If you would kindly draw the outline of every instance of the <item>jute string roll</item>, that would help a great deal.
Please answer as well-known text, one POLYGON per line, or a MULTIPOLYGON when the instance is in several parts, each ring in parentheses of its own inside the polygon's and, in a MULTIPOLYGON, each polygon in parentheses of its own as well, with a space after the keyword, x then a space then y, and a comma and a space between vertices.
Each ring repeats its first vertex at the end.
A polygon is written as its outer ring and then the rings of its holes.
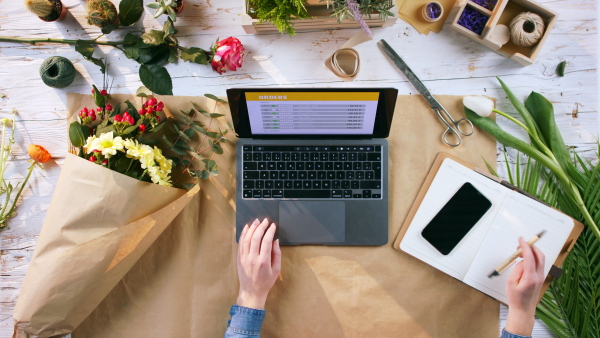
POLYGON ((76 71, 71 61, 66 58, 59 56, 54 56, 46 59, 40 67, 40 75, 44 83, 49 86, 55 88, 62 88, 66 87, 72 83, 75 77, 76 71))
POLYGON ((516 16, 510 23, 511 40, 514 44, 525 47, 531 46, 537 43, 543 35, 545 28, 544 20, 537 14, 529 12, 523 12, 516 16))

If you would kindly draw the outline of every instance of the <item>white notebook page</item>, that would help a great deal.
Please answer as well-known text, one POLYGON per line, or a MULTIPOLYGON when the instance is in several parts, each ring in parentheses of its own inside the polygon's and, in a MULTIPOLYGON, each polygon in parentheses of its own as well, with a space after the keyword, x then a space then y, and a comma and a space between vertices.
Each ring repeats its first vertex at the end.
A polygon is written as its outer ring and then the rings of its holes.
POLYGON ((463 281, 467 284, 507 304, 505 287, 508 277, 515 265, 514 264, 501 275, 491 278, 487 277, 496 267, 517 250, 518 240, 520 236, 526 241, 542 231, 547 230, 542 238, 534 245, 545 254, 545 266, 544 273, 547 274, 560 253, 574 226, 573 220, 568 216, 541 204, 515 191, 510 191, 491 226, 463 281))
POLYGON ((441 165, 407 231, 400 244, 400 249, 405 252, 442 271, 455 278, 462 280, 465 276, 499 208, 504 197, 510 190, 451 159, 445 158, 441 165), (492 206, 480 220, 448 255, 443 255, 421 236, 421 231, 460 188, 466 181, 470 183, 492 202, 492 206))

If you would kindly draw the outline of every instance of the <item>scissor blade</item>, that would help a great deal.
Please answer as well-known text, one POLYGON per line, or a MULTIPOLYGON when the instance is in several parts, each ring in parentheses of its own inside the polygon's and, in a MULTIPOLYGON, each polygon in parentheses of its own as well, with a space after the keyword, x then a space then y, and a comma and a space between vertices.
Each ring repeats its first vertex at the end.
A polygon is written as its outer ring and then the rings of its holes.
POLYGON ((384 39, 382 39, 377 43, 380 48, 386 55, 404 74, 417 90, 429 103, 433 108, 439 105, 427 88, 424 85, 417 77, 409 67, 384 39))

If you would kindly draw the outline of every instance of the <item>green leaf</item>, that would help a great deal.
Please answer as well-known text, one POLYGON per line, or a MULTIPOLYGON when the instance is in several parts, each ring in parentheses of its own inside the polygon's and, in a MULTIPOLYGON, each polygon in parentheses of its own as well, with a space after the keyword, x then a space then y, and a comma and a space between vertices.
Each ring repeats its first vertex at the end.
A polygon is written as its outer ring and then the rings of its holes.
POLYGON ((137 90, 136 92, 136 96, 141 97, 147 97, 152 95, 152 93, 148 88, 144 86, 140 86, 137 90))
POLYGON ((125 36, 124 41, 125 45, 124 46, 124 51, 127 58, 137 60, 139 56, 139 51, 140 47, 144 46, 143 42, 141 38, 141 37, 136 36, 131 33, 129 33, 125 36))
POLYGON ((162 123, 158 125, 154 128, 149 131, 153 133, 158 131, 162 129, 166 124, 167 123, 162 122, 164 123, 162 123))
POLYGON ((204 96, 221 103, 228 103, 228 102, 224 100, 219 98, 212 94, 204 94, 204 96))
POLYGON ((194 121, 194 123, 190 126, 193 128, 197 131, 202 134, 207 135, 208 132, 202 127, 201 123, 194 121))
POLYGON ((566 65, 566 61, 561 61, 556 68, 556 74, 560 77, 564 77, 564 74, 566 65))
POLYGON ((75 44, 75 50, 81 54, 84 58, 85 59, 99 66, 103 75, 105 72, 105 65, 103 61, 99 59, 92 56, 94 52, 94 48, 93 45, 86 41, 82 40, 77 40, 75 44))
POLYGON ((525 105, 539 128, 542 139, 543 138, 544 142, 552 152, 563 169, 566 169, 570 160, 570 156, 561 134, 555 121, 553 107, 552 103, 543 96, 536 92, 532 92, 527 99, 525 105))
POLYGON ((120 114, 121 108, 121 104, 115 104, 113 108, 113 110, 111 114, 110 113, 110 117, 113 117, 119 114, 120 114))
POLYGON ((106 98, 102 95, 100 90, 97 88, 95 84, 93 84, 93 94, 92 94, 95 104, 99 107, 104 107, 105 105, 106 98))
POLYGON ((153 9, 157 9, 161 7, 161 5, 157 2, 148 2, 150 3, 146 4, 147 7, 153 9))
POLYGON ((210 117, 214 118, 218 118, 224 116, 223 114, 213 113, 212 114, 211 112, 210 117))
POLYGON ((170 19, 174 22, 176 22, 176 14, 173 9, 172 7, 167 7, 167 13, 170 19))
POLYGON ((530 113, 520 100, 516 96, 500 78, 498 78, 500 83, 507 95, 512 104, 522 117, 524 119, 525 123, 529 130, 534 136, 529 135, 531 140, 535 145, 535 136, 539 136, 539 130, 533 118, 530 113))
POLYGON ((138 52, 139 56, 137 60, 140 63, 148 65, 161 65, 165 63, 168 59, 170 54, 169 49, 166 45, 149 45, 143 44, 148 47, 139 48, 138 52))
POLYGON ((168 72, 165 67, 153 65, 151 66, 141 65, 139 71, 140 80, 141 80, 143 84, 153 92, 160 95, 173 95, 172 90, 172 81, 170 76, 168 72))
POLYGON ((173 127, 176 132, 184 139, 189 142, 191 139, 176 126, 178 125, 173 124, 173 127))
POLYGON ((194 130, 190 128, 186 129, 184 132, 187 136, 191 138, 194 134, 194 130))
POLYGON ((111 23, 101 28, 101 32, 104 34, 109 34, 113 31, 119 28, 120 27, 119 24, 111 23))
POLYGON ((167 20, 164 25, 163 27, 163 31, 166 32, 167 36, 170 36, 175 34, 178 32, 177 30, 171 21, 167 20))
POLYGON ((202 179, 206 179, 210 178, 210 172, 209 172, 206 170, 202 170, 201 175, 201 177, 202 179))
POLYGON ((217 154, 223 154, 223 150, 221 146, 217 143, 212 141, 213 140, 208 140, 209 145, 212 151, 216 153, 217 154))
POLYGON ((139 120, 141 116, 140 116, 138 111, 133 104, 129 100, 125 101, 125 102, 128 107, 127 113, 128 112, 134 119, 135 120, 139 120))
POLYGON ((87 139, 90 135, 90 127, 83 125, 76 121, 70 124, 69 129, 69 138, 72 145, 77 148, 81 147, 85 144, 87 139))
POLYGON ((180 155, 185 156, 187 155, 187 152, 185 150, 178 147, 174 147, 172 148, 171 149, 171 150, 180 155))
POLYGON ((129 26, 133 24, 139 20, 144 10, 143 4, 143 0, 121 0, 119 7, 119 13, 118 15, 120 24, 124 26, 129 26))
POLYGON ((192 47, 187 49, 183 48, 181 50, 181 58, 182 60, 205 65, 209 63, 208 58, 205 50, 196 47, 192 47))
POLYGON ((164 136, 162 137, 164 142, 166 143, 169 148, 173 148, 174 146, 168 139, 166 135, 162 135, 164 136))
POLYGON ((139 126, 141 123, 141 121, 140 121, 134 125, 132 125, 123 130, 123 131, 122 135, 126 135, 131 133, 135 131, 139 126))
POLYGON ((145 44, 152 45, 159 45, 165 43, 165 32, 157 30, 150 30, 141 36, 142 40, 145 44))

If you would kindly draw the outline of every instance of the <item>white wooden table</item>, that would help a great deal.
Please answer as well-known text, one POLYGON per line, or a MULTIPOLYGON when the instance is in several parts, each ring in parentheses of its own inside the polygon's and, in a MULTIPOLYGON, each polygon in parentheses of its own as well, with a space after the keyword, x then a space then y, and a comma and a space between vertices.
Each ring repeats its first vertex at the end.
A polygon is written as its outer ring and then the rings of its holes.
MULTIPOLYGON (((511 112, 510 106, 495 77, 500 76, 522 100, 533 90, 540 92, 554 103, 556 119, 567 144, 575 148, 589 158, 594 158, 598 135, 598 4, 596 0, 538 0, 561 14, 535 64, 525 67, 496 54, 475 42, 449 29, 448 24, 440 34, 421 35, 400 19, 393 27, 373 29, 375 42, 384 37, 400 54, 434 94, 466 95, 481 94, 498 98, 498 109, 511 112), (563 60, 568 62, 564 77, 555 76, 555 66, 563 60)), ((12 312, 58 178, 67 147, 65 99, 67 92, 89 93, 92 83, 101 84, 103 77, 98 67, 83 59, 72 46, 52 44, 32 45, 0 43, 0 107, 0 117, 9 117, 13 107, 18 110, 16 140, 6 177, 15 182, 22 179, 28 166, 26 148, 31 143, 44 145, 56 159, 45 166, 45 171, 36 170, 24 192, 24 200, 18 209, 18 214, 0 234, 0 337, 10 337, 13 329, 12 312), (52 55, 61 55, 73 61, 78 72, 74 83, 66 89, 55 89, 44 86, 37 71, 43 60, 52 55)), ((181 45, 207 48, 218 38, 237 36, 246 47, 247 55, 241 71, 217 75, 210 67, 187 63, 167 66, 173 80, 174 95, 201 95, 208 92, 223 96, 227 87, 240 86, 252 87, 283 85, 309 87, 390 86, 398 88, 401 94, 417 93, 412 86, 371 41, 356 47, 361 57, 361 71, 353 82, 344 82, 324 67, 324 60, 358 31, 350 29, 300 33, 292 38, 285 35, 246 35, 241 26, 242 0, 187 0, 186 7, 177 20, 181 45)), ((21 1, 0 0, 0 35, 17 37, 94 38, 100 35, 99 29, 89 26, 85 19, 85 2, 77 0, 62 0, 70 8, 66 20, 56 23, 45 23, 25 10, 21 1)), ((122 52, 110 47, 97 48, 95 56, 108 59, 112 93, 134 93, 141 84, 138 75, 138 64, 126 58, 122 52)), ((129 28, 119 30, 100 39, 118 40, 130 31, 141 32, 145 26, 161 29, 164 18, 154 19, 147 8, 141 21, 129 28)), ((551 337, 549 332, 539 320, 533 334, 537 337, 551 337)), ((499 124, 524 138, 522 133, 500 117, 499 124)), ((504 307, 499 314, 503 324, 507 312, 504 307)), ((499 168, 503 165, 503 158, 499 157, 499 168)))

